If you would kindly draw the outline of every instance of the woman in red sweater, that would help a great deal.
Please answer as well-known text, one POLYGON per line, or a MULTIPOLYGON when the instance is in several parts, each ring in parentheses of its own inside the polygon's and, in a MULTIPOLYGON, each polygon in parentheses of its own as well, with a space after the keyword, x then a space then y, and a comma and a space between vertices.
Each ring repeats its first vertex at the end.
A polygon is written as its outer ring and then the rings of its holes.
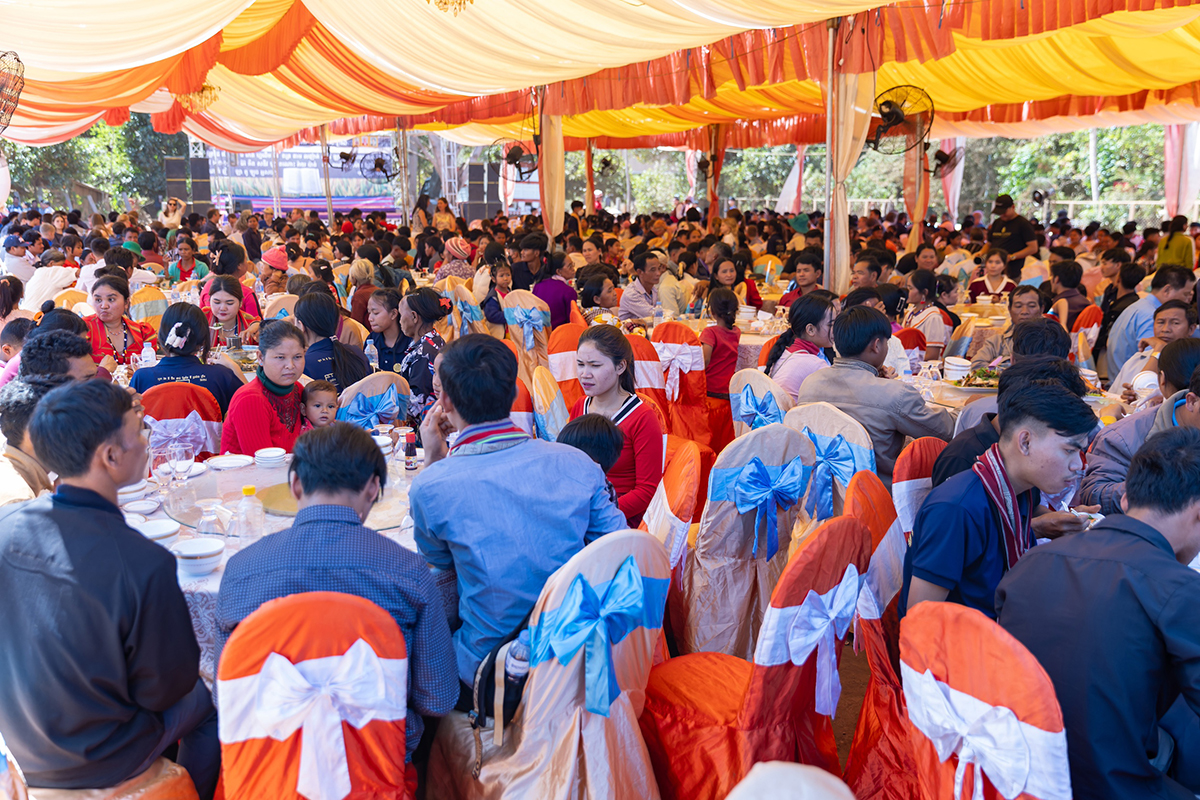
POLYGON ((590 326, 581 336, 577 348, 577 375, 585 396, 570 410, 572 419, 588 413, 598 413, 612 420, 622 432, 624 438, 620 457, 606 475, 618 494, 618 504, 632 529, 638 526, 661 480, 663 469, 663 432, 655 412, 637 396, 634 386, 634 354, 628 340, 617 328, 607 325, 590 326))
POLYGON ((234 393, 224 421, 221 443, 221 452, 252 455, 258 450, 269 447, 279 447, 290 453, 304 423, 301 403, 302 387, 297 383, 304 370, 306 344, 304 334, 288 321, 272 320, 263 325, 259 332, 259 364, 255 379, 234 393))

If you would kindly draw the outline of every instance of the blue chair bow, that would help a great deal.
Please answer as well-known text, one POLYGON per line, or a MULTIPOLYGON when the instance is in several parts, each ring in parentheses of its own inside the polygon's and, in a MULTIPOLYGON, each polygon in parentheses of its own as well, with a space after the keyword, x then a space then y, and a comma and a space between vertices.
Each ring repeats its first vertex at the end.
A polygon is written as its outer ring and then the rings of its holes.
POLYGON ((757 508, 755 523, 755 540, 751 556, 756 558, 758 553, 758 529, 766 518, 767 559, 773 558, 778 550, 778 533, 777 506, 790 507, 796 504, 803 495, 808 482, 812 468, 804 464, 799 457, 792 459, 773 480, 770 472, 760 458, 755 457, 743 467, 734 484, 733 499, 740 514, 757 508))
POLYGON ((379 425, 382 421, 402 418, 407 410, 409 397, 398 393, 396 386, 392 384, 384 393, 374 396, 359 394, 354 396, 347 407, 338 408, 336 419, 349 422, 369 430, 379 425))
MULTIPOLYGON (((811 487, 806 504, 806 511, 812 519, 827 519, 833 517, 833 482, 835 478, 846 487, 859 467, 855 452, 856 446, 847 441, 841 433, 832 438, 818 435, 806 427, 803 431, 813 443, 816 453, 811 487)), ((873 451, 871 457, 872 463, 869 468, 873 470, 873 451)))
MULTIPOLYGON (((644 623, 646 597, 643 580, 634 557, 630 555, 623 563, 601 598, 582 574, 576 575, 567 592, 562 604, 545 630, 549 649, 562 665, 567 665, 582 646, 585 654, 585 688, 587 711, 607 717, 611 704, 622 692, 615 676, 612 648, 644 623)), ((541 648, 534 646, 535 653, 541 648)))
POLYGON ((280 309, 272 319, 287 319, 290 315, 289 310, 285 307, 280 309))
POLYGON ((481 310, 478 306, 464 300, 458 299, 455 304, 460 313, 460 336, 467 336, 470 332, 470 324, 473 322, 481 322, 484 318, 481 310))
POLYGON ((508 308, 504 310, 506 322, 510 325, 519 327, 523 332, 524 350, 533 350, 536 345, 535 333, 543 330, 548 331, 550 327, 549 315, 536 308, 508 308))
POLYGON ((741 420, 753 430, 774 423, 783 423, 783 414, 773 394, 769 392, 761 399, 755 395, 750 385, 746 385, 741 392, 730 396, 732 414, 735 420, 741 420))

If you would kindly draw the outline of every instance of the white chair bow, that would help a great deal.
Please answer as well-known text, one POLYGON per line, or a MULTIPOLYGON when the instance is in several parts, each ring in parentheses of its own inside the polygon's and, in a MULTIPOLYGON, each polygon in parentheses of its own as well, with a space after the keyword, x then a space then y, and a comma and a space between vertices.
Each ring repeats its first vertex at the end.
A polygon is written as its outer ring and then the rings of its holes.
POLYGON ((221 742, 233 742, 269 736, 283 742, 299 729, 302 733, 297 792, 310 800, 342 800, 352 789, 342 725, 343 720, 359 730, 370 721, 406 719, 407 659, 381 659, 366 641, 359 639, 342 655, 292 663, 279 653, 270 653, 258 674, 219 682, 222 711, 219 721, 221 742))
POLYGON ((1025 791, 1042 800, 1071 800, 1071 792, 1065 730, 1052 733, 1020 721, 1010 708, 991 705, 938 681, 928 669, 922 674, 901 661, 901 675, 909 719, 932 743, 940 760, 944 762, 953 755, 958 756, 953 797, 960 798, 967 765, 974 765, 973 800, 982 800, 984 774, 1002 797, 1012 800, 1025 791))
POLYGON ((810 590, 801 605, 788 608, 770 607, 764 618, 754 659, 756 663, 771 667, 789 660, 796 666, 803 665, 815 649, 817 670, 814 706, 817 713, 834 717, 840 696, 841 688, 837 664, 836 642, 845 636, 854 615, 862 579, 854 563, 847 566, 840 583, 823 594, 810 590))
POLYGON ((148 446, 152 448, 159 448, 178 443, 191 445, 197 454, 206 449, 213 453, 209 428, 196 409, 192 409, 186 417, 158 420, 148 415, 144 418, 149 429, 148 446))
POLYGON ((674 401, 679 397, 680 372, 691 372, 704 369, 703 351, 701 346, 681 343, 655 342, 654 346, 659 357, 661 368, 666 371, 665 387, 668 399, 674 401))

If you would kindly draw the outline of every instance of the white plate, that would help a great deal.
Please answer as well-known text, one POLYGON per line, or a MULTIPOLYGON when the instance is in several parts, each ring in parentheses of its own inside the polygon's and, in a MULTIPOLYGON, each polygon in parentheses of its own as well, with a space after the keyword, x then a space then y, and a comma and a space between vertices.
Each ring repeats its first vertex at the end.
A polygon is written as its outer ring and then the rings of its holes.
POLYGON ((214 457, 205 462, 214 469, 219 470, 234 469, 250 465, 254 463, 254 458, 248 455, 234 454, 227 454, 214 457))
POLYGON ((141 514, 129 512, 125 512, 124 515, 125 522, 132 527, 136 527, 141 524, 146 522, 146 517, 141 514))
POLYGON ((254 456, 257 459, 262 459, 271 460, 283 458, 286 453, 285 448, 273 447, 263 448, 255 452, 254 456))
POLYGON ((118 493, 118 504, 123 505, 136 500, 144 496, 149 490, 148 486, 144 485, 140 488, 135 490, 123 490, 118 493))
POLYGON ((180 531, 180 524, 174 520, 166 519, 158 519, 156 520, 149 520, 134 526, 136 529, 149 539, 154 540, 160 540, 174 536, 180 531))
POLYGON ((1159 382, 1159 375, 1151 371, 1143 371, 1136 374, 1131 382, 1131 387, 1135 392, 1142 391, 1152 391, 1158 388, 1159 382))
POLYGON ((189 473, 188 477, 196 477, 202 474, 208 470, 207 464, 202 462, 194 463, 189 473))
POLYGON ((138 514, 152 514, 160 505, 160 501, 156 498, 145 498, 140 500, 135 500, 125 504, 123 508, 126 512, 130 512, 138 514))
POLYGON ((125 487, 121 487, 118 491, 118 495, 132 495, 144 491, 148 485, 148 481, 144 479, 137 483, 125 487))

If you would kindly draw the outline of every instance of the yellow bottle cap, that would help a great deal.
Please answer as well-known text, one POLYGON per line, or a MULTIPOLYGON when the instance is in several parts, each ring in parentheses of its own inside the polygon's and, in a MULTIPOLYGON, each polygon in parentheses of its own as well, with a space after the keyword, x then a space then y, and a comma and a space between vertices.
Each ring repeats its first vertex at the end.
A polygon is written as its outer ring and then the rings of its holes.
POLYGON ((1105 415, 1100 418, 1101 423, 1106 426, 1112 424, 1116 422, 1116 418, 1110 415, 1105 415))
POLYGON ((243 496, 253 496, 256 492, 256 487, 253 485, 246 485, 242 487, 242 492, 243 496))

